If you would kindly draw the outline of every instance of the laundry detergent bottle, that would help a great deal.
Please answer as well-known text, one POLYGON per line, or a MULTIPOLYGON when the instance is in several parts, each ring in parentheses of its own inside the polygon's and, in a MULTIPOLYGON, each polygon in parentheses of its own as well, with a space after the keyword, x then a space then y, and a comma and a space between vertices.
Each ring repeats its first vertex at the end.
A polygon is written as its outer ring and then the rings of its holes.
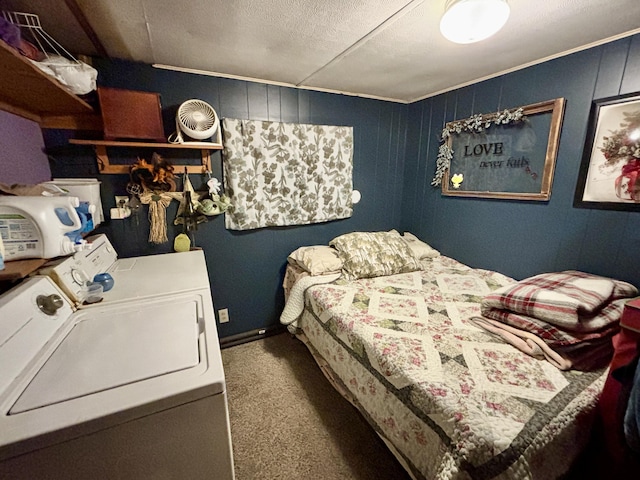
POLYGON ((5 250, 4 261, 9 261, 30 258, 52 258, 71 254, 79 250, 91 247, 85 241, 80 239, 72 240, 67 234, 82 229, 82 223, 76 210, 79 205, 79 197, 10 196, 3 194, 0 198, 0 232, 5 250))
POLYGON ((2 270, 5 268, 4 261, 5 254, 4 245, 2 240, 2 236, 0 234, 0 270, 2 270))

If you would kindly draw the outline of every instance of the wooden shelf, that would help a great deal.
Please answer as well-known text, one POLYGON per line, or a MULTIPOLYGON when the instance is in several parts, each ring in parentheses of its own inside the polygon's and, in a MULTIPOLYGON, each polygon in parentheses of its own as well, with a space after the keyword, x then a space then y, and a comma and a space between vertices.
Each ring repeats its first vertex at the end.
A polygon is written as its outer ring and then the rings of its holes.
POLYGON ((211 162, 210 155, 212 150, 221 150, 223 147, 221 141, 220 134, 218 133, 218 143, 206 142, 196 142, 180 144, 127 141, 97 140, 73 139, 68 140, 72 144, 85 145, 89 145, 95 148, 99 170, 101 174, 129 174, 130 165, 114 164, 110 163, 107 153, 107 147, 131 147, 163 149, 181 149, 200 150, 202 160, 200 165, 172 165, 181 172, 185 170, 189 173, 197 174, 211 171, 211 162))
POLYGON ((72 93, 64 86, 52 77, 43 72, 26 58, 2 41, 0 43, 0 109, 36 122, 43 128, 51 128, 93 130, 102 130, 102 120, 88 103, 72 93))
POLYGON ((43 259, 28 259, 26 260, 17 260, 5 262, 5 268, 0 271, 0 281, 15 281, 24 278, 45 264, 49 260, 43 259))
POLYGON ((219 150, 224 147, 219 143, 205 142, 196 142, 179 144, 148 142, 126 141, 98 140, 70 139, 68 143, 83 145, 87 145, 111 147, 132 147, 155 148, 187 149, 212 150, 219 150))

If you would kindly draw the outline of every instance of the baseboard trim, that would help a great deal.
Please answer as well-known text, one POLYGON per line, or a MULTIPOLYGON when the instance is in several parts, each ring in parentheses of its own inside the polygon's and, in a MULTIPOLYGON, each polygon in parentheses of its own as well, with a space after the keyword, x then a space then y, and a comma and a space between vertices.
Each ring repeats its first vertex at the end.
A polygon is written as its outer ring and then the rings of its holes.
POLYGON ((220 345, 221 349, 227 348, 256 340, 280 333, 286 330, 286 327, 282 325, 276 325, 253 330, 239 334, 221 338, 220 341, 220 345))

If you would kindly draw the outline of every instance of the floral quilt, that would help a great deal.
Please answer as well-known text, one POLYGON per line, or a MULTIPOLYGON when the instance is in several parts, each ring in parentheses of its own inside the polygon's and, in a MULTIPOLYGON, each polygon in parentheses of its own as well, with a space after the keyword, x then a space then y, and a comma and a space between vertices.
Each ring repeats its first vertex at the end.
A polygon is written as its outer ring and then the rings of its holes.
POLYGON ((469 319, 480 314, 480 302, 487 293, 515 281, 495 272, 473 269, 445 256, 423 260, 423 270, 388 276, 312 286, 307 289, 305 310, 298 324, 311 350, 324 363, 330 378, 359 409, 415 479, 494 479, 557 478, 567 471, 588 440, 596 402, 605 379, 606 371, 587 372, 560 371, 548 362, 531 357, 474 325, 469 319))

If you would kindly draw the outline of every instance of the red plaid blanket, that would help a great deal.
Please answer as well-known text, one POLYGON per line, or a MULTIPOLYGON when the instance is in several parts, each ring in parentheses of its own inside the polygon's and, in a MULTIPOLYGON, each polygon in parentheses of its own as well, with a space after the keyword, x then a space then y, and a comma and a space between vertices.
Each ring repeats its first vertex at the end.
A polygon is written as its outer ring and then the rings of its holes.
MULTIPOLYGON (((615 301, 638 295, 638 289, 629 283, 576 271, 569 270, 564 272, 540 274, 494 291, 482 299, 482 315, 501 321, 511 314, 530 318, 526 320, 538 325, 537 331, 542 324, 534 320, 540 320, 560 329, 581 334, 602 330, 619 320, 624 302, 615 301)), ((516 319, 516 327, 521 327, 516 319)))
POLYGON ((563 371, 572 368, 588 370, 606 365, 612 353, 611 338, 619 329, 619 320, 627 298, 637 295, 638 291, 633 285, 620 281, 576 271, 541 274, 498 289, 485 296, 481 303, 482 317, 475 317, 471 320, 481 328, 487 330, 532 356, 545 359, 563 371))
POLYGON ((499 289, 485 296, 482 302, 481 311, 483 316, 532 332, 546 340, 563 345, 600 337, 604 334, 610 334, 612 329, 616 329, 626 299, 638 295, 637 287, 625 282, 576 271, 541 274, 499 289))

